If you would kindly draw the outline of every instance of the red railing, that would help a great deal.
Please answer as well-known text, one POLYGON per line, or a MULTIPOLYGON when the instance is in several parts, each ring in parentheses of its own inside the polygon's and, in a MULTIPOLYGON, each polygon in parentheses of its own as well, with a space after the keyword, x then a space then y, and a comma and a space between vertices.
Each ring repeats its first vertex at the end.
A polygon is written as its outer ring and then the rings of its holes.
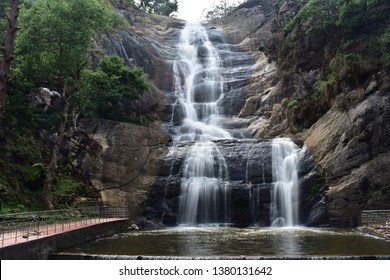
POLYGON ((0 215, 0 247, 2 247, 50 235, 90 225, 121 219, 125 219, 129 217, 128 209, 124 207, 116 207, 94 206, 90 207, 69 209, 45 211, 7 214, 0 215))

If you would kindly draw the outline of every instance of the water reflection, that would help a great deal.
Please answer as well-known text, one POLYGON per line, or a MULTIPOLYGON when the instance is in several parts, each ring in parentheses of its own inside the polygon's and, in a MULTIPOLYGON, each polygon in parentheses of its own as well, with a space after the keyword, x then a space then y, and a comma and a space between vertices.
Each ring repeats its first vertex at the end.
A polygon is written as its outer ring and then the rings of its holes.
POLYGON ((390 256, 390 242, 368 236, 351 229, 327 229, 295 228, 250 228, 246 229, 228 228, 178 228, 148 231, 134 231, 98 241, 68 250, 69 253, 76 253, 106 255, 154 256, 265 256, 286 257, 309 256, 390 256))

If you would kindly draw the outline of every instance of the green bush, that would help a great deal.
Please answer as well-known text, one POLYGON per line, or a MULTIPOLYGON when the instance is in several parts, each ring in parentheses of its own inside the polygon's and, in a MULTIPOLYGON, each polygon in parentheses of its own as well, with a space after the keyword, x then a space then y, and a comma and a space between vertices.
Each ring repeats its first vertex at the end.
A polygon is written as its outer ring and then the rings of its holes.
POLYGON ((289 102, 287 105, 288 108, 293 109, 297 109, 299 108, 299 104, 298 100, 294 99, 290 101, 289 102))
POLYGON ((82 82, 83 86, 77 96, 78 103, 79 103, 81 112, 88 117, 100 118, 117 121, 123 121, 127 120, 123 107, 123 103, 126 99, 135 100, 145 91, 149 88, 143 69, 139 68, 131 68, 124 65, 124 60, 115 54, 114 56, 106 56, 102 58, 96 70, 85 70, 82 74, 82 82))

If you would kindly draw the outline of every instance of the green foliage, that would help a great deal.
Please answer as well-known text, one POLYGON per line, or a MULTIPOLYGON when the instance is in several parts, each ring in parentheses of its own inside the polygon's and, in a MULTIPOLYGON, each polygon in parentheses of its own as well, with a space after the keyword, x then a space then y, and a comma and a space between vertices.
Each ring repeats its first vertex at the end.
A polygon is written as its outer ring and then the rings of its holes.
POLYGON ((19 21, 20 31, 17 37, 16 46, 17 60, 20 73, 36 86, 42 85, 54 88, 60 88, 64 86, 64 81, 73 75, 83 65, 87 63, 88 59, 87 52, 90 42, 91 36, 95 34, 97 29, 106 27, 110 22, 106 12, 108 10, 101 0, 42 0, 34 2, 30 9, 22 7, 19 21))
POLYGON ((380 36, 379 40, 381 53, 382 55, 382 61, 381 61, 384 68, 390 71, 390 24, 386 29, 384 33, 380 36))
POLYGON ((118 56, 106 56, 102 58, 96 70, 85 70, 82 74, 82 79, 83 85, 77 97, 81 111, 88 117, 94 117, 112 120, 122 121, 126 120, 125 114, 123 108, 123 103, 126 99, 133 100, 138 98, 149 86, 146 80, 144 72, 141 68, 130 68, 124 65, 124 60, 118 56))
POLYGON ((323 183, 318 183, 316 184, 315 184, 311 186, 310 186, 309 190, 309 194, 314 195, 319 192, 323 185, 321 184, 323 183))
MULTIPOLYGON (((0 4, 0 44, 3 45, 4 45, 5 35, 7 27, 7 23, 6 16, 9 10, 10 1, 1 1, 0 4)), ((0 53, 1 56, 4 54, 0 53)))
POLYGON ((42 178, 44 167, 43 163, 44 159, 45 149, 37 143, 37 141, 31 133, 27 130, 20 128, 17 130, 8 130, 6 137, 0 137, 0 178, 2 178, 3 184, 6 188, 6 185, 12 189, 18 186, 24 186, 31 189, 39 187, 42 178))
MULTIPOLYGON (((121 18, 109 4, 108 0, 24 0, 20 6, 19 27, 16 40, 15 57, 12 72, 13 77, 7 95, 7 105, 0 129, 0 189, 7 195, 1 202, 3 211, 13 211, 19 209, 21 205, 30 210, 42 207, 42 190, 45 167, 51 154, 50 150, 35 133, 37 128, 48 131, 57 130, 60 118, 61 105, 47 111, 30 107, 29 95, 32 89, 42 85, 61 92, 64 87, 69 88, 75 84, 79 70, 88 66, 89 58, 88 52, 92 36, 96 34, 98 30, 110 28, 114 24, 120 24, 121 18)), ((4 16, 8 10, 9 1, 0 1, 0 31, 5 31, 5 23, 4 16)), ((3 39, 4 32, 1 32, 0 38, 3 39)), ((59 162, 59 167, 64 164, 59 162)))
POLYGON ((340 4, 340 0, 330 0, 326 1, 320 0, 309 0, 305 6, 296 14, 284 28, 284 31, 287 33, 293 30, 294 27, 298 24, 302 24, 310 22, 308 32, 318 29, 324 29, 331 25, 335 23, 337 16, 337 12, 339 9, 340 4))
POLYGON ((115 6, 117 6, 122 8, 135 7, 136 5, 134 1, 135 0, 108 0, 115 6))
POLYGON ((218 1, 214 1, 209 10, 205 10, 204 15, 204 17, 208 20, 216 19, 225 17, 237 7, 237 5, 233 3, 229 0, 220 0, 218 1))
POLYGON ((295 109, 299 108, 299 104, 298 100, 294 99, 290 101, 289 102, 287 105, 287 107, 291 109, 295 109))
POLYGON ((170 16, 173 12, 177 12, 178 8, 178 1, 176 0, 141 0, 140 3, 140 8, 150 13, 153 13, 161 15, 170 16))
POLYGON ((325 180, 323 176, 321 176, 317 182, 317 183, 314 184, 309 187, 308 191, 310 195, 314 195, 318 194, 319 191, 326 185, 325 180))
POLYGON ((80 182, 73 179, 69 177, 63 176, 62 176, 57 179, 54 192, 57 194, 61 195, 66 194, 73 191, 81 186, 80 182))
MULTIPOLYGON (((279 56, 279 61, 290 67, 295 62, 288 60, 297 59, 297 55, 304 55, 309 51, 318 56, 318 51, 302 49, 302 45, 311 46, 306 42, 322 40, 327 43, 327 55, 332 57, 323 58, 322 73, 324 79, 317 84, 316 89, 318 93, 337 83, 344 83, 343 89, 357 86, 363 82, 368 76, 382 67, 388 70, 390 62, 389 48, 390 44, 390 2, 386 0, 331 0, 327 1, 319 0, 309 0, 306 4, 290 21, 284 28, 285 38, 281 45, 279 56)), ((316 59, 318 61, 319 57, 310 57, 298 57, 310 65, 310 60, 316 59)))

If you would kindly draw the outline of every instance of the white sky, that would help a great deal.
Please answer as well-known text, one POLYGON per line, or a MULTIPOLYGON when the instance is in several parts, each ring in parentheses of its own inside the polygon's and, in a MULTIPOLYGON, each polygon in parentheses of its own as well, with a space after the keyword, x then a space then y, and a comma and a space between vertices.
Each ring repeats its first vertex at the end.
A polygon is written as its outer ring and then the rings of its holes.
MULTIPOLYGON (((179 4, 178 9, 177 18, 182 19, 189 21, 196 21, 200 19, 202 13, 205 8, 209 8, 215 2, 220 2, 217 0, 179 0, 179 4)), ((239 3, 244 2, 241 0, 231 0, 231 3, 239 3)))

